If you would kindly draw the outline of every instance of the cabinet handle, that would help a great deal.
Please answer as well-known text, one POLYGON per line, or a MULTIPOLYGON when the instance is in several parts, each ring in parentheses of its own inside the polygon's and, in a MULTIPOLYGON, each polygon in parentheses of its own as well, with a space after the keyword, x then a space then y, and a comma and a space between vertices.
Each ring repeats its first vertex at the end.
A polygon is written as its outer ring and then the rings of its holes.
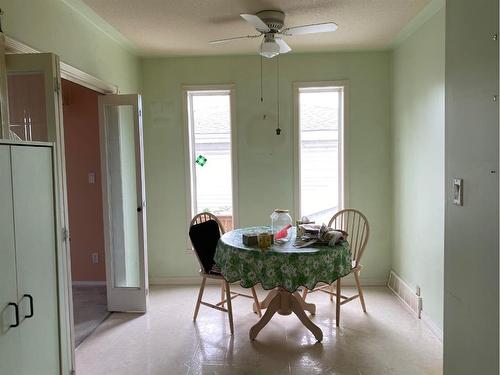
POLYGON ((14 324, 12 324, 9 326, 13 328, 19 326, 19 308, 17 304, 12 302, 8 303, 9 306, 14 306, 16 319, 16 323, 14 324))
POLYGON ((31 314, 25 315, 25 318, 32 318, 34 316, 33 303, 33 297, 29 294, 24 294, 23 297, 25 297, 29 299, 30 313, 31 314))

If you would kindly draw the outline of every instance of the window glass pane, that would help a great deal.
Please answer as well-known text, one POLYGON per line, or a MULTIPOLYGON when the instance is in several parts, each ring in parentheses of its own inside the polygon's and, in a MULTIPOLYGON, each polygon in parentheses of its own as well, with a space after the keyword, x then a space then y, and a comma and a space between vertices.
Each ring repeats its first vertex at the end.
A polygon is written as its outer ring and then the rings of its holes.
POLYGON ((26 73, 11 73, 7 74, 10 125, 9 123, 10 136, 13 139, 28 141, 47 141, 47 118, 45 96, 44 72, 28 72, 26 73))
POLYGON ((307 216, 318 223, 327 223, 333 215, 339 208, 340 201, 339 182, 340 175, 339 170, 339 134, 340 118, 339 105, 342 93, 336 88, 329 89, 325 88, 308 88, 299 90, 300 159, 301 171, 300 175, 301 207, 301 216, 307 216))
POLYGON ((198 92, 189 94, 191 106, 191 125, 192 137, 191 144, 193 163, 194 200, 193 214, 204 212, 211 212, 220 218, 227 231, 233 228, 232 215, 232 175, 231 152, 231 124, 230 91, 219 92, 198 92))
POLYGON ((137 209, 138 205, 137 196, 136 161, 134 117, 134 108, 130 105, 122 105, 118 106, 106 105, 105 110, 108 169, 108 197, 111 225, 111 251, 114 287, 119 288, 125 287, 140 288, 140 252, 137 209))

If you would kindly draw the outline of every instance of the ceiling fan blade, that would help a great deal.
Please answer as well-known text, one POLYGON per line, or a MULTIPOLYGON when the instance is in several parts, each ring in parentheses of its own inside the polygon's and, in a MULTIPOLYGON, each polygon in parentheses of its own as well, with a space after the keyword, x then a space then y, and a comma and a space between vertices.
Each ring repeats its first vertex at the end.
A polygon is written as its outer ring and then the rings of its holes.
POLYGON ((208 43, 211 44, 218 44, 232 41, 236 40, 245 39, 251 39, 256 38, 261 36, 259 35, 246 35, 248 36, 243 36, 227 38, 209 41, 208 43))
POLYGON ((275 39, 276 42, 279 46, 279 53, 282 54, 286 53, 290 51, 291 51, 291 47, 282 39, 277 37, 275 39))
POLYGON ((259 32, 266 33, 270 31, 269 27, 257 16, 252 14, 241 14, 240 16, 255 27, 259 32))
POLYGON ((337 30, 338 26, 332 22, 328 22, 330 23, 325 23, 306 25, 294 27, 287 28, 283 29, 280 33, 284 35, 299 35, 315 33, 333 32, 337 30))

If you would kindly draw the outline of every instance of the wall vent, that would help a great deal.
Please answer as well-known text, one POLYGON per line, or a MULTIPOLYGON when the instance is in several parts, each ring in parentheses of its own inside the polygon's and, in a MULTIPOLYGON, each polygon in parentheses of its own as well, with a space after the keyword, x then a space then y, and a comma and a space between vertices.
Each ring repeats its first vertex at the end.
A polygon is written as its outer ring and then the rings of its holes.
POLYGON ((415 291, 410 288, 395 272, 391 270, 389 277, 388 283, 387 285, 396 296, 416 314, 419 319, 421 318, 422 308, 422 297, 421 299, 419 288, 415 291))

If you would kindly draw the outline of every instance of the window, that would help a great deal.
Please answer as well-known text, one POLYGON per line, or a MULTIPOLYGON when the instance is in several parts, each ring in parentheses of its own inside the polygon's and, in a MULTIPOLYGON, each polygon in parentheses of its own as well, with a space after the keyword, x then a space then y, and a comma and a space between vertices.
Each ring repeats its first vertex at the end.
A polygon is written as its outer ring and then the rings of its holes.
POLYGON ((190 216, 203 212, 209 212, 214 214, 220 219, 226 230, 231 230, 234 226, 233 179, 232 118, 232 108, 231 103, 232 89, 206 89, 200 90, 187 88, 186 92, 189 148, 189 163, 191 203, 190 216))
POLYGON ((296 161, 297 165, 296 188, 296 211, 299 217, 306 216, 318 223, 327 223, 334 214, 344 206, 344 169, 343 142, 345 130, 344 123, 344 96, 345 86, 325 83, 317 84, 295 84, 297 137, 296 142, 296 161))

